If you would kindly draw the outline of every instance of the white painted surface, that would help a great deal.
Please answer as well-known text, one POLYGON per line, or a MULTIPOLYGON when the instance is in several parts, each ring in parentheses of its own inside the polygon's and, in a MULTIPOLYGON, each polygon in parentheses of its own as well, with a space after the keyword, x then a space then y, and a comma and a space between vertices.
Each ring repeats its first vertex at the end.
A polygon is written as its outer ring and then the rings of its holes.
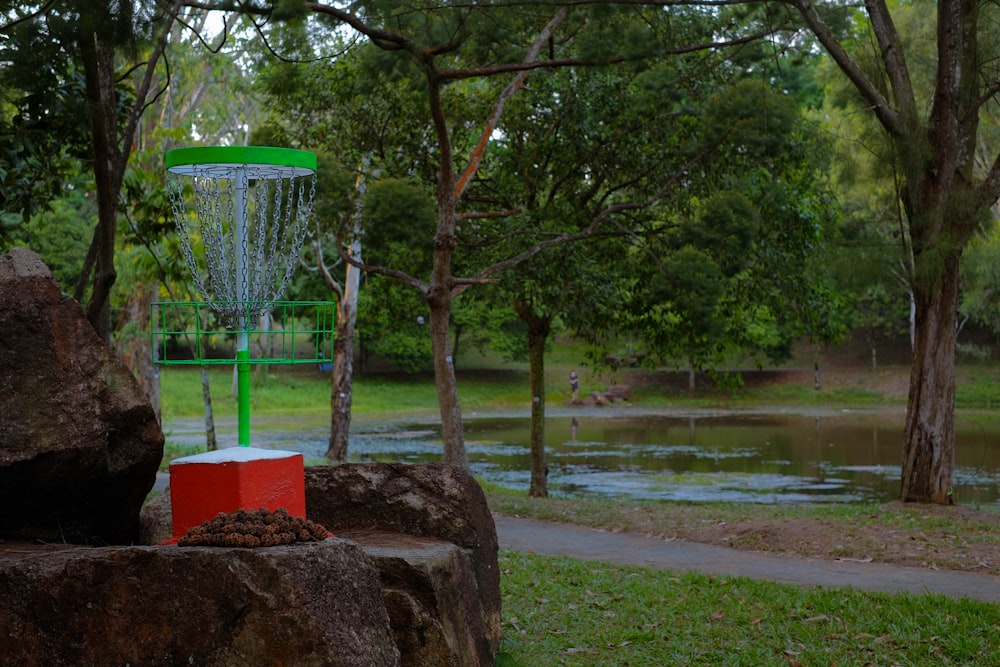
POLYGON ((302 455, 298 452, 294 452, 246 447, 231 447, 178 458, 174 459, 171 463, 171 467, 188 463, 210 463, 245 462, 261 460, 280 459, 302 455))

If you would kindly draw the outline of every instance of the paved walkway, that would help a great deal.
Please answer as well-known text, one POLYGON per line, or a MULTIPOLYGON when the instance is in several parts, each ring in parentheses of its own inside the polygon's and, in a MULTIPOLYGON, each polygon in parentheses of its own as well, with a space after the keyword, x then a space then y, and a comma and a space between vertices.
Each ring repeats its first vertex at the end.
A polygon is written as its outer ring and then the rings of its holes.
MULTIPOLYGON (((928 593, 1000 603, 1000 578, 991 575, 847 561, 834 561, 758 553, 690 542, 672 541, 625 533, 614 533, 573 525, 494 515, 500 546, 541 555, 560 555, 615 564, 662 568, 674 571, 747 577, 806 586, 821 586, 826 588, 849 587, 870 591, 928 593)), ((168 473, 157 474, 156 490, 164 490, 169 482, 168 473)))
POLYGON ((986 574, 936 570, 852 561, 832 561, 801 557, 764 554, 689 542, 665 540, 624 533, 614 533, 572 525, 494 515, 500 546, 541 555, 558 555, 617 564, 661 568, 674 571, 747 577, 807 586, 821 586, 825 588, 850 587, 866 591, 936 593, 958 598, 963 597, 1000 604, 1000 578, 986 574))

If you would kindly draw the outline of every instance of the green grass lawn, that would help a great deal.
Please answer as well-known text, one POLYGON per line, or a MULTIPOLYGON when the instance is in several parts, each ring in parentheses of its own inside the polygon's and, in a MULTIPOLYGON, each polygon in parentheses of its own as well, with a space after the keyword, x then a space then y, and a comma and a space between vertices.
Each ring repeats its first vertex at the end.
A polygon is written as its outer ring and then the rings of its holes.
MULTIPOLYGON (((902 366, 875 371, 862 367, 853 370, 854 382, 815 389, 809 375, 800 382, 713 389, 700 388, 692 393, 654 381, 651 372, 638 369, 599 373, 573 363, 573 351, 558 347, 546 361, 546 404, 563 405, 569 398, 568 372, 576 368, 582 377, 582 396, 617 382, 633 383, 633 400, 646 406, 741 407, 756 405, 905 406, 905 395, 882 393, 879 386, 895 378, 895 385, 905 387, 909 373, 902 366)), ((330 377, 311 366, 254 368, 250 401, 254 415, 328 413, 330 401, 330 377)), ((505 364, 493 359, 475 356, 459 360, 457 375, 460 400, 464 410, 524 408, 530 406, 529 375, 525 364, 505 364)), ((353 413, 360 417, 436 410, 437 398, 433 375, 429 373, 356 375, 354 382, 353 413)), ((172 367, 161 368, 162 406, 166 419, 201 416, 204 411, 198 368, 172 367)), ((956 407, 966 409, 990 409, 1000 406, 1000 365, 984 363, 958 366, 956 407)), ((214 409, 219 417, 236 416, 231 367, 214 367, 209 370, 214 409)))
POLYGON ((895 665, 1000 665, 1000 605, 928 595, 886 594, 806 588, 743 578, 718 577, 612 565, 503 550, 500 555, 504 637, 497 663, 501 667, 541 667, 560 665, 587 667, 684 665, 764 667, 768 666, 895 665))

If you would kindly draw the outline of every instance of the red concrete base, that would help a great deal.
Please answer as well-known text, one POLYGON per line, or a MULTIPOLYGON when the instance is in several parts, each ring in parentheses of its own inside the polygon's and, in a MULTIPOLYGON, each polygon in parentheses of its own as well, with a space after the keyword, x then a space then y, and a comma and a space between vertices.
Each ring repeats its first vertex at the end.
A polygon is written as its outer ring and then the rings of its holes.
POLYGON ((191 528, 216 517, 220 513, 233 512, 240 509, 254 510, 263 508, 272 511, 283 508, 291 515, 305 518, 304 459, 299 453, 242 447, 236 447, 175 459, 170 463, 170 485, 173 533, 174 540, 179 539, 191 528))

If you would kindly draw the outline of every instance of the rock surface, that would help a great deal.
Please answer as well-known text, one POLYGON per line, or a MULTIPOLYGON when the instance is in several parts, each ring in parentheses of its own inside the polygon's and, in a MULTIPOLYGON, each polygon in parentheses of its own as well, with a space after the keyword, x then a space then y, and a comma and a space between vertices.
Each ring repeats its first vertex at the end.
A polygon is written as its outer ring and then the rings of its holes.
POLYGON ((25 547, 0 551, 0 654, 4 665, 57 667, 83 665, 190 665, 229 667, 242 665, 339 666, 399 665, 399 656, 382 600, 378 570, 357 544, 333 538, 323 542, 256 549, 233 549, 209 547, 25 547))
POLYGON ((154 481, 163 450, 163 436, 153 410, 132 375, 111 354, 86 319, 78 303, 61 293, 48 268, 30 250, 14 249, 0 257, 0 537, 82 544, 132 544, 138 537, 140 508, 154 481))
POLYGON ((384 594, 406 665, 492 665, 501 639, 501 607, 496 528, 481 487, 466 470, 445 464, 414 465, 375 463, 305 468, 307 516, 338 535, 359 542, 378 565, 382 577, 384 594), (444 661, 442 657, 426 662, 438 636, 449 646, 452 661, 444 661))
POLYGON ((631 401, 631 386, 627 384, 616 384, 614 385, 610 385, 605 392, 605 396, 613 402, 617 400, 631 401))

